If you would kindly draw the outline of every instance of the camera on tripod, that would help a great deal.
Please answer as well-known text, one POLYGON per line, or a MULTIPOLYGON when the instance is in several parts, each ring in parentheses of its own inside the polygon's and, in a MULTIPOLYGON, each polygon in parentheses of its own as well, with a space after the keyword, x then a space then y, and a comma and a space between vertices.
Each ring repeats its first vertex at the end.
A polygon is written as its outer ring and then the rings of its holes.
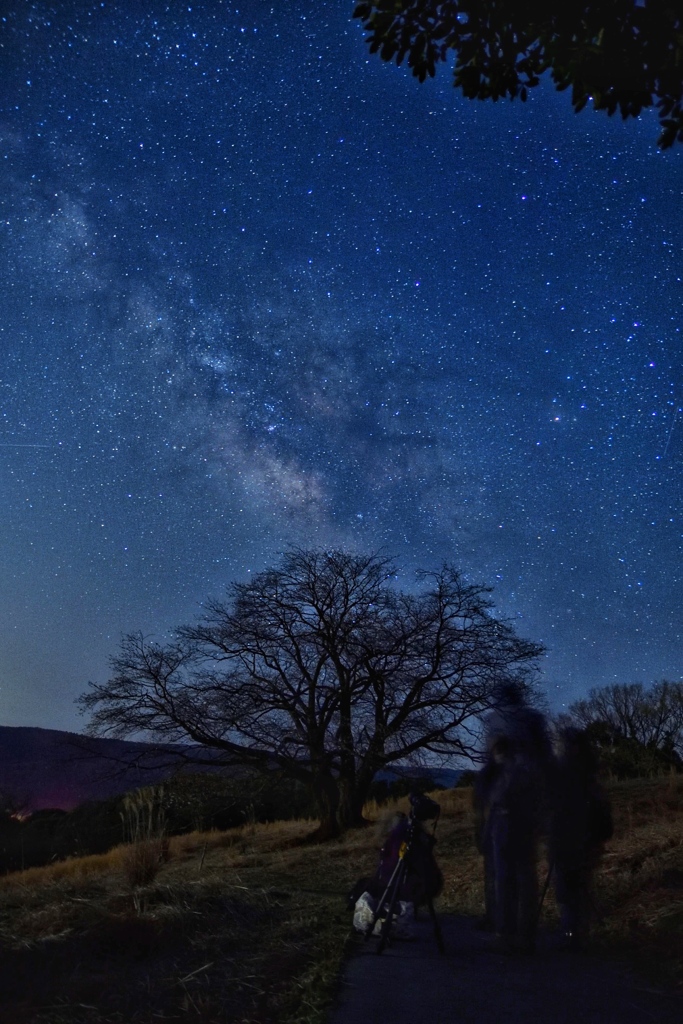
POLYGON ((416 915, 418 905, 426 905, 433 922, 435 936, 440 953, 444 951, 441 929, 434 910, 433 901, 443 888, 443 877, 434 857, 433 850, 436 840, 434 834, 440 813, 440 805, 424 794, 413 792, 409 796, 410 808, 408 816, 404 815, 390 832, 382 848, 376 882, 381 895, 377 903, 366 938, 375 932, 375 927, 379 921, 378 954, 382 953, 390 939, 392 927, 402 902, 412 904, 416 915), (422 825, 428 821, 434 821, 431 835, 422 825))
POLYGON ((424 794, 415 792, 410 794, 409 798, 410 804, 410 816, 417 821, 421 822, 434 820, 436 823, 440 815, 440 805, 424 794))

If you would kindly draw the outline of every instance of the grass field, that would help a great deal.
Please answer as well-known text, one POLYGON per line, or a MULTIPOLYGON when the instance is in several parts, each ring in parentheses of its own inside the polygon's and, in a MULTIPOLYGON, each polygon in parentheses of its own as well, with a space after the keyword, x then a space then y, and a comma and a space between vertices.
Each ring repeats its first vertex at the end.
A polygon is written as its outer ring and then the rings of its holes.
MULTIPOLYGON (((171 838, 170 842, 132 849, 120 847, 103 856, 76 859, 0 879, 0 987, 3 1019, 14 1024, 137 1024, 165 1021, 318 1024, 324 1019, 349 939, 350 919, 343 896, 359 876, 375 870, 382 822, 315 848, 303 842, 314 826, 311 822, 289 822, 171 838)), ((655 981, 683 986, 683 777, 618 784, 611 788, 617 832, 608 847, 597 883, 596 901, 604 921, 595 925, 594 948, 634 959, 655 981)), ((442 807, 436 851, 446 879, 440 910, 479 915, 482 904, 481 862, 474 848, 469 790, 456 790, 435 794, 442 807)), ((544 925, 551 927, 557 914, 551 896, 544 907, 544 925)), ((388 812, 369 806, 368 817, 380 818, 388 812)))

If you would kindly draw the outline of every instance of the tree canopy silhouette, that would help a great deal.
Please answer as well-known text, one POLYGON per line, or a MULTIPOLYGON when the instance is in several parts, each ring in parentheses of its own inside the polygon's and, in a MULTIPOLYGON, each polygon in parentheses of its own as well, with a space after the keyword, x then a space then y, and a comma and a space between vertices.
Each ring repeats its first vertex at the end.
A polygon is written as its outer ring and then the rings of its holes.
POLYGON ((653 773, 668 767, 683 768, 683 683, 662 680, 647 688, 640 683, 617 684, 590 690, 588 697, 572 704, 568 710, 571 718, 582 727, 607 751, 611 748, 618 748, 620 757, 628 755, 632 761, 642 760, 644 773, 653 773))
POLYGON ((528 90, 538 85, 542 75, 548 70, 558 90, 572 88, 571 103, 578 113, 590 99, 595 109, 613 114, 618 110, 624 118, 638 116, 644 108, 656 105, 662 129, 658 144, 664 149, 683 139, 683 7, 666 0, 568 0, 555 4, 541 0, 361 0, 353 14, 364 23, 371 53, 378 52, 382 59, 400 64, 405 60, 421 83, 454 54, 454 85, 469 99, 527 98, 528 90))
POLYGON ((353 555, 345 552, 295 549, 284 555, 279 564, 244 583, 233 583, 225 600, 210 600, 197 623, 177 629, 173 642, 163 647, 136 634, 125 637, 109 682, 91 687, 79 700, 83 709, 92 713, 91 731, 112 735, 145 734, 154 740, 191 742, 196 760, 284 773, 311 786, 320 817, 321 837, 362 821, 362 808, 376 772, 388 765, 471 753, 475 748, 476 716, 491 706, 497 685, 514 679, 525 685, 543 647, 519 638, 509 624, 492 616, 488 589, 465 582, 453 567, 421 575, 415 593, 398 590, 393 563, 376 555, 353 555))

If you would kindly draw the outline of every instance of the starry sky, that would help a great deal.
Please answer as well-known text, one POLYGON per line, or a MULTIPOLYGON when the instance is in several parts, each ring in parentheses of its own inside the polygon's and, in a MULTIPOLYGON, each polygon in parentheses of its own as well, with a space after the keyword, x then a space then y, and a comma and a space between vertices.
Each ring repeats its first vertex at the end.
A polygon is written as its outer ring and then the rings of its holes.
POLYGON ((453 90, 447 69, 425 84, 369 55, 351 2, 240 3, 10 2, 0 20, 0 723, 83 730, 73 701, 91 679, 103 682, 123 631, 163 636, 198 613, 201 600, 271 564, 289 544, 335 546, 394 555, 408 589, 415 570, 453 561, 470 580, 492 585, 496 607, 524 635, 547 645, 542 681, 556 710, 600 684, 682 677, 683 377, 681 302, 683 298, 683 150, 657 151, 654 114, 626 123, 589 110, 574 116, 567 96, 543 86, 524 103, 468 103, 453 90))

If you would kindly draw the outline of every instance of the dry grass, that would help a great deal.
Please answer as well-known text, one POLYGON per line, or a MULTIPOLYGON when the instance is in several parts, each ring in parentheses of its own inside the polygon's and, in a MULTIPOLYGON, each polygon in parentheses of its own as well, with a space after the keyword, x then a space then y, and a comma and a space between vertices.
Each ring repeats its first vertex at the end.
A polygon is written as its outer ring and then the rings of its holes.
POLYGON ((104 854, 91 855, 80 858, 73 857, 44 867, 30 868, 20 872, 15 872, 0 878, 0 888, 17 887, 28 889, 42 886, 69 879, 76 881, 119 870, 122 847, 116 847, 104 854))
POLYGON ((316 848, 301 843, 312 830, 311 822, 291 822, 171 838, 168 861, 155 863, 156 875, 145 885, 130 877, 126 858, 134 856, 133 847, 119 847, 108 854, 11 875, 0 881, 0 982, 6 1019, 18 1024, 99 1024, 106 1021, 136 1024, 153 1020, 292 1022, 322 1020, 348 936, 349 924, 342 901, 347 887, 370 866, 362 836, 316 848))
POLYGON ((615 837, 609 845, 597 880, 596 900, 605 919, 596 932, 597 941, 604 947, 620 949, 631 953, 654 975, 683 987, 683 776, 673 776, 667 780, 642 780, 614 785, 611 789, 615 814, 615 837))
MULTIPOLYGON (((350 923, 343 898, 358 877, 374 871, 386 816, 408 807, 405 800, 390 808, 367 807, 378 824, 315 848, 302 842, 313 829, 312 822, 286 822, 171 838, 167 861, 157 859, 155 876, 142 886, 126 873, 127 848, 12 875, 0 881, 0 940, 3 950, 0 981, 11 1024, 141 1024, 148 1021, 248 1022, 252 1024, 322 1024, 348 940, 350 923)), ((597 947, 631 953, 683 985, 683 778, 622 784, 613 787, 616 827, 597 880, 597 899, 605 918, 594 934, 597 947)), ((481 861, 474 848, 469 790, 434 793, 442 808, 436 847, 446 882, 440 910, 479 915, 482 905, 481 861)), ((552 927, 556 913, 551 896, 544 910, 545 923, 552 927)))
POLYGON ((124 874, 129 884, 133 888, 148 886, 154 881, 163 863, 170 858, 169 840, 165 837, 158 837, 141 840, 130 844, 124 847, 120 859, 124 874))
MULTIPOLYGON (((641 780, 610 784, 609 790, 613 803, 615 830, 595 877, 594 898, 593 946, 597 951, 625 955, 657 981, 683 987, 683 775, 665 779, 641 780)), ((442 820, 438 827, 438 854, 446 879, 441 907, 459 913, 480 914, 483 906, 483 883, 481 863, 472 844, 473 822, 469 806, 470 790, 455 791, 448 794, 433 794, 442 806, 442 820)), ((543 907, 542 926, 550 928, 557 926, 558 914, 551 887, 543 907)), ((545 881, 547 861, 542 858, 539 868, 539 880, 545 881)))

